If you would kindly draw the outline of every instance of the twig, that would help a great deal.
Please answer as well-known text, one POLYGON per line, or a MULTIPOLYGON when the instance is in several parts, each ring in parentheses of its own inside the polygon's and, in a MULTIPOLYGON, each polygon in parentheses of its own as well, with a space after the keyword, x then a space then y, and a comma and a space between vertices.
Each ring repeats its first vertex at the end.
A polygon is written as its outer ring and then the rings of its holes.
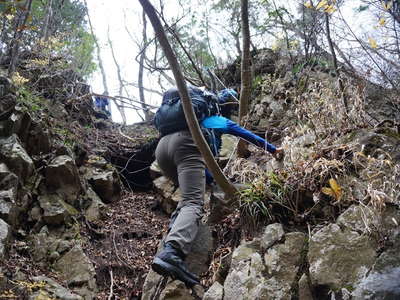
POLYGON ((113 296, 113 287, 114 285, 113 274, 111 266, 109 271, 110 275, 110 279, 111 281, 110 288, 110 293, 108 297, 108 300, 111 300, 113 296))
POLYGON ((127 267, 129 268, 127 269, 133 270, 133 268, 123 260, 119 257, 118 252, 116 245, 115 238, 115 231, 113 231, 113 242, 115 253, 117 258, 121 263, 127 267))

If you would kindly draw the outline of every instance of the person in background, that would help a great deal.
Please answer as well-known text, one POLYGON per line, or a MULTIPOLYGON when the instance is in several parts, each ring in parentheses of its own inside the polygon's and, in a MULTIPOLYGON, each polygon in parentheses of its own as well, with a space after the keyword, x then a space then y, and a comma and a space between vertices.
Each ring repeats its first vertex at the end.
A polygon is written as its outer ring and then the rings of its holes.
MULTIPOLYGON (((193 140, 189 129, 185 129, 168 134, 162 137, 156 149, 156 161, 164 174, 178 184, 182 194, 182 198, 171 217, 169 231, 164 241, 164 248, 153 260, 152 269, 160 275, 173 277, 182 281, 189 287, 199 283, 199 279, 196 275, 189 271, 184 261, 191 250, 191 245, 196 236, 203 213, 203 207, 206 179, 208 184, 213 181, 211 174, 207 172, 203 158, 193 140)), ((210 133, 208 140, 209 145, 215 156, 221 148, 221 134, 230 134, 241 138, 275 155, 282 153, 283 149, 277 148, 260 137, 241 127, 224 116, 230 114, 231 110, 226 107, 221 110, 222 115, 216 114, 205 118, 200 124, 202 128, 210 133)), ((218 97, 218 103, 224 104, 238 97, 237 92, 232 89, 226 89, 219 92, 218 97)), ((163 97, 163 103, 175 100, 178 94, 176 87, 167 91, 163 97)), ((188 87, 189 94, 193 96, 204 95, 204 92, 197 88, 188 87)))
POLYGON ((111 116, 109 99, 108 99, 107 95, 99 95, 95 96, 95 105, 98 110, 104 113, 109 117, 111 116))

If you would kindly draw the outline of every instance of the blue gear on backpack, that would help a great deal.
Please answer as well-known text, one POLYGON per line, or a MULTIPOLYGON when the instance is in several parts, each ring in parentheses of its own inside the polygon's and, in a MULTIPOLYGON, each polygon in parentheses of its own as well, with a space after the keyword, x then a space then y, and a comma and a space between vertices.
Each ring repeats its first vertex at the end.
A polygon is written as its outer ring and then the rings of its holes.
MULTIPOLYGON (((181 101, 177 88, 172 88, 164 93, 161 107, 158 109, 154 118, 154 122, 155 126, 161 134, 162 136, 186 129, 188 128, 181 101)), ((192 86, 188 86, 188 90, 189 94, 195 114, 199 122, 212 115, 216 115, 219 111, 218 104, 218 99, 215 95, 211 93, 192 86)))

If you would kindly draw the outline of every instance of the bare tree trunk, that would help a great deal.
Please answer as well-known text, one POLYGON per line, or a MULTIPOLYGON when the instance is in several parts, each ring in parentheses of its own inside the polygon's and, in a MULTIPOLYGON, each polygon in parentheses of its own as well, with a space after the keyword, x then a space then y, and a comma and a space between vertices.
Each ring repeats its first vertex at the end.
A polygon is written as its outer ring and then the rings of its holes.
POLYGON ((87 2, 88 1, 84 0, 85 5, 90 29, 92 35, 96 46, 97 54, 99 65, 99 67, 101 71, 103 83, 104 90, 103 94, 108 96, 109 94, 109 92, 107 84, 106 75, 105 71, 101 57, 100 47, 97 39, 95 34, 94 33, 93 28, 90 17, 87 2))
MULTIPOLYGON (((242 126, 246 125, 245 124, 245 118, 248 112, 249 105, 251 94, 251 68, 250 45, 250 36, 248 16, 248 0, 241 0, 242 31, 242 39, 243 44, 242 49, 241 76, 241 91, 240 98, 239 121, 242 126)), ((247 144, 244 140, 240 140, 238 144, 238 157, 244 157, 248 155, 248 149, 247 144)))
POLYGON ((11 57, 9 66, 8 71, 8 76, 11 77, 15 70, 18 59, 19 51, 19 47, 22 40, 24 29, 25 26, 29 15, 31 11, 32 1, 33 0, 28 0, 25 6, 24 11, 17 21, 16 24, 14 36, 11 43, 11 57))
POLYGON ((46 12, 46 16, 44 24, 42 28, 42 37, 44 41, 47 41, 49 36, 49 31, 50 21, 52 17, 53 13, 52 4, 53 4, 53 0, 48 0, 47 5, 46 12))
POLYGON ((144 87, 143 83, 144 65, 144 61, 146 53, 147 35, 147 23, 145 11, 143 10, 142 18, 143 22, 143 29, 142 34, 144 47, 145 47, 141 52, 139 62, 138 82, 139 92, 139 100, 141 101, 144 115, 145 116, 145 120, 148 121, 151 119, 148 108, 145 104, 144 87))
POLYGON ((2 28, 0 36, 0 63, 2 62, 4 54, 5 54, 7 47, 6 49, 7 41, 7 35, 6 24, 7 18, 3 18, 2 23, 2 28))
POLYGON ((332 55, 332 59, 336 75, 337 75, 338 79, 339 86, 341 94, 342 101, 345 108, 345 111, 348 112, 348 104, 347 99, 345 93, 345 89, 342 81, 339 75, 340 75, 340 70, 339 72, 338 66, 337 59, 330 33, 329 17, 329 13, 325 13, 325 17, 326 33, 329 46, 332 55))
POLYGON ((143 8, 150 20, 155 31, 157 37, 171 68, 174 75, 182 102, 185 115, 192 136, 203 157, 208 168, 212 173, 216 181, 221 187, 229 199, 233 199, 236 197, 237 191, 235 187, 231 184, 222 172, 215 160, 201 132, 198 121, 195 116, 188 92, 187 87, 178 62, 174 53, 170 45, 163 28, 158 18, 154 8, 148 0, 139 0, 143 8))
MULTIPOLYGON (((124 85, 122 78, 120 67, 116 58, 115 53, 113 47, 112 41, 109 34, 109 29, 108 27, 107 35, 109 47, 110 47, 113 60, 117 70, 117 75, 119 82, 120 85, 119 90, 119 96, 122 96, 124 85)), ((123 105, 117 101, 115 99, 114 102, 122 118, 123 124, 124 126, 127 123, 125 111, 123 105)))

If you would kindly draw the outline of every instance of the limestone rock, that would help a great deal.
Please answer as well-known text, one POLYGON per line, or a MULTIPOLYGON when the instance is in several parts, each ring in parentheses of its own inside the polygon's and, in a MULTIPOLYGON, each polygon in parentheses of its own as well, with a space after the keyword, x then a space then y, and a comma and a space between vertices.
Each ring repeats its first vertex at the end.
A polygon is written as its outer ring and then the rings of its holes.
POLYGON ((232 256, 231 268, 224 284, 224 299, 291 299, 291 292, 292 286, 296 284, 295 280, 300 266, 303 260, 302 254, 305 243, 305 237, 304 233, 294 232, 285 235, 285 241, 281 244, 276 244, 268 249, 265 254, 263 259, 261 255, 261 241, 256 239, 250 242, 243 242, 234 252, 232 256))
POLYGON ((80 296, 71 292, 71 291, 65 288, 53 280, 44 276, 39 276, 31 278, 33 282, 41 282, 45 284, 42 288, 30 295, 29 300, 47 299, 51 299, 70 300, 82 300, 84 299, 80 296))
POLYGON ((399 255, 400 247, 400 231, 397 227, 397 230, 392 238, 389 242, 389 246, 377 259, 370 273, 362 280, 353 293, 353 299, 359 300, 366 299, 400 299, 400 259, 399 255))
POLYGON ((35 205, 28 213, 29 217, 29 221, 38 221, 40 220, 42 215, 40 206, 35 205))
POLYGON ((305 274, 303 274, 300 279, 298 283, 299 299, 300 300, 313 300, 313 298, 312 293, 310 289, 308 276, 305 274))
POLYGON ((11 229, 9 225, 7 223, 0 219, 0 259, 4 259, 5 256, 7 251, 8 245, 11 235, 11 229))
POLYGON ((265 250, 272 246, 274 244, 279 241, 283 238, 284 234, 283 226, 278 223, 274 223, 276 224, 271 224, 266 227, 263 234, 261 238, 261 248, 265 250))
POLYGON ((19 211, 17 206, 16 203, 16 194, 14 194, 12 189, 8 189, 10 190, 6 190, 0 191, 0 218, 6 221, 11 225, 13 226, 17 224, 18 222, 19 211))
POLYGON ((85 286, 89 288, 89 290, 94 291, 96 290, 95 274, 95 270, 93 264, 85 254, 80 246, 76 245, 59 259, 54 265, 54 269, 59 272, 60 272, 62 277, 66 280, 68 285, 77 286, 85 286))
POLYGON ((152 270, 150 270, 147 275, 145 281, 143 285, 143 292, 142 299, 145 300, 149 300, 154 299, 154 295, 155 295, 158 289, 158 287, 160 283, 163 279, 163 277, 152 270))
POLYGON ((202 300, 222 300, 223 298, 223 286, 218 282, 214 282, 212 286, 208 289, 204 296, 202 300))
POLYGON ((162 173, 156 161, 155 161, 151 164, 150 168, 149 173, 150 171, 150 177, 153 179, 155 179, 163 175, 162 174, 162 173))
POLYGON ((224 299, 255 299, 254 290, 259 286, 263 286, 265 281, 263 274, 265 270, 261 255, 257 252, 259 248, 259 240, 248 242, 244 242, 235 249, 232 256, 231 269, 224 283, 224 299))
POLYGON ((293 232, 285 235, 285 242, 282 244, 278 244, 267 250, 264 256, 264 258, 266 269, 266 273, 272 277, 267 280, 265 290, 267 291, 267 295, 273 299, 291 299, 291 288, 295 283, 296 276, 303 258, 302 253, 305 243, 305 234, 298 232, 293 232))
POLYGON ((45 172, 47 177, 45 178, 47 186, 50 192, 57 192, 67 202, 72 205, 75 205, 78 196, 81 192, 82 188, 78 171, 73 159, 69 156, 61 155, 52 160, 50 164, 46 168, 45 172))
POLYGON ((19 181, 17 176, 9 170, 5 163, 0 163, 0 188, 1 190, 5 190, 11 188, 13 189, 13 193, 16 193, 18 188, 18 183, 19 181))
POLYGON ((25 150, 22 146, 18 137, 14 134, 9 137, 4 139, 0 139, 0 158, 17 177, 25 181, 33 174, 34 170, 34 163, 25 150))
POLYGON ((283 144, 286 145, 290 145, 290 147, 285 147, 285 160, 294 161, 303 160, 309 156, 313 153, 313 150, 309 147, 312 143, 313 139, 315 138, 315 134, 306 133, 305 134, 299 137, 292 139, 289 137, 285 137, 285 139, 283 144))
POLYGON ((230 157, 234 151, 235 151, 238 140, 236 137, 228 135, 222 135, 222 140, 221 149, 219 155, 219 157, 225 157, 230 158, 230 157))
MULTIPOLYGON (((0 97, 3 97, 8 94, 14 91, 15 89, 11 81, 8 77, 2 76, 0 76, 0 97)), ((8 106, 0 102, 1 103, 0 107, 0 111, 3 112, 7 110, 8 106)), ((2 100, 3 102, 3 99, 2 100)))
POLYGON ((49 131, 38 124, 33 124, 30 129, 29 135, 27 138, 26 146, 27 150, 31 155, 35 155, 46 154, 50 152, 51 148, 51 141, 49 131))
POLYGON ((153 181, 155 187, 164 198, 170 198, 173 194, 175 190, 175 186, 174 186, 173 182, 166 177, 164 176, 162 176, 153 181))
POLYGON ((389 268, 381 272, 373 272, 359 284, 355 290, 352 295, 354 300, 362 300, 371 299, 375 300, 400 299, 400 284, 399 280, 400 276, 400 266, 395 268, 389 268))
POLYGON ((78 213, 73 207, 69 205, 65 202, 63 200, 59 195, 55 194, 50 194, 39 196, 39 200, 40 206, 43 210, 43 219, 46 224, 56 225, 60 225, 66 223, 69 217, 78 213))
POLYGON ((21 107, 17 105, 14 112, 13 112, 8 120, 7 129, 9 135, 14 134, 18 135, 18 136, 22 142, 26 143, 32 121, 31 116, 26 112, 21 107))
POLYGON ((17 198, 18 184, 19 181, 17 176, 9 170, 7 166, 3 163, 0 163, 0 218, 1 218, 13 226, 13 225, 17 224, 18 220, 17 198))
POLYGON ((175 281, 169 282, 166 286, 164 290, 162 292, 159 299, 162 300, 195 300, 195 299, 191 294, 191 290, 187 288, 183 282, 176 280, 175 281))
POLYGON ((63 226, 50 226, 50 230, 48 226, 43 226, 39 233, 29 236, 30 241, 29 246, 33 260, 43 266, 48 266, 48 262, 52 261, 50 257, 54 258, 57 256, 56 252, 60 255, 64 254, 76 245, 76 232, 73 228, 67 229, 63 226))
POLYGON ((114 171, 101 171, 96 169, 92 173, 88 178, 88 180, 93 189, 101 199, 105 203, 110 203, 119 200, 121 193, 121 189, 119 179, 117 173, 114 171))
MULTIPOLYGON (((185 260, 190 271, 198 275, 207 271, 209 266, 208 264, 212 249, 213 249, 213 240, 210 227, 200 223, 199 230, 195 240, 193 241, 192 251, 185 260)), ((142 300, 148 300, 153 299, 153 297, 156 293, 161 281, 163 280, 163 277, 154 272, 155 271, 150 270, 146 278, 145 282, 143 286, 143 293, 142 300)))
POLYGON ((94 191, 89 187, 86 192, 87 192, 87 197, 90 201, 90 205, 88 207, 85 211, 85 215, 87 220, 91 221, 95 221, 100 219, 101 217, 101 211, 105 206, 105 205, 94 191))
POLYGON ((211 231, 211 227, 208 226, 202 223, 200 223, 199 229, 195 239, 192 244, 192 251, 188 255, 186 259, 187 264, 189 269, 194 273, 198 275, 202 274, 208 270, 208 263, 211 256, 211 251, 213 248, 213 239, 211 231))
MULTIPOLYGON (((162 209, 167 213, 170 214, 174 211, 179 201, 173 200, 172 198, 176 189, 172 181, 167 178, 168 177, 162 176, 154 180, 153 183, 155 188, 163 197, 160 204, 162 209)), ((177 199, 179 195, 175 195, 175 199, 177 199)))
POLYGON ((263 264, 261 255, 255 249, 245 246, 243 247, 239 246, 234 252, 232 258, 231 270, 226 279, 224 285, 224 299, 269 299, 264 291, 260 291, 257 289, 264 287, 266 280, 263 275, 265 268, 264 264, 263 264))
POLYGON ((362 233, 369 233, 371 226, 376 226, 377 224, 376 216, 377 216, 379 212, 375 211, 370 207, 358 205, 353 205, 350 207, 338 217, 337 222, 338 225, 350 229, 350 230, 362 233))
POLYGON ((49 244, 53 242, 54 240, 50 237, 47 236, 49 235, 45 232, 41 232, 37 234, 30 237, 30 248, 32 253, 32 257, 35 262, 44 262, 47 258, 49 244))
POLYGON ((313 285, 325 285, 332 289, 338 289, 349 286, 353 286, 362 279, 371 267, 376 257, 375 247, 366 235, 361 235, 356 232, 348 230, 342 231, 337 224, 331 224, 324 227, 312 235, 309 244, 308 258, 310 266, 309 270, 311 279, 313 285))
POLYGON ((107 169, 108 162, 101 156, 93 155, 89 155, 88 159, 88 163, 89 163, 91 167, 98 168, 105 170, 107 169))

